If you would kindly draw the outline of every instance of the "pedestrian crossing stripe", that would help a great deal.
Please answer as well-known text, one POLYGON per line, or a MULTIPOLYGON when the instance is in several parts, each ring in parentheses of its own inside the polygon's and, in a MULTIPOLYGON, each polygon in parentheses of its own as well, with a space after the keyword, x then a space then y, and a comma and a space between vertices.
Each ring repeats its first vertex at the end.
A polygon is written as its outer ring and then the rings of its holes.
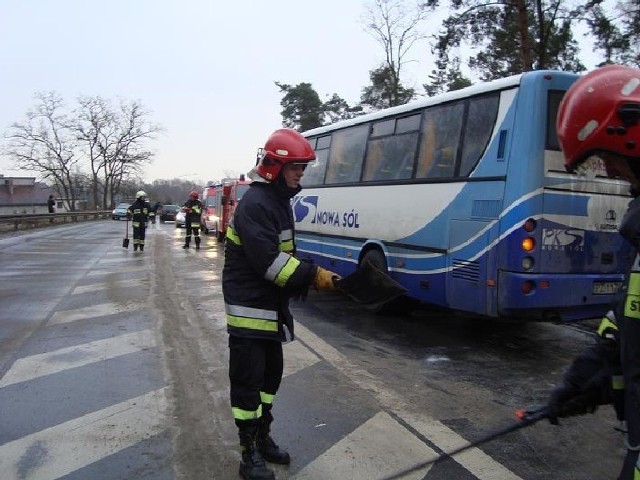
POLYGON ((48 325, 54 325, 68 323, 95 317, 105 316, 114 314, 127 313, 145 308, 144 304, 133 301, 125 304, 119 303, 106 303, 68 310, 59 310, 54 313, 48 322, 48 325))
POLYGON ((164 388, 142 395, 23 437, 0 446, 0 468, 3 480, 54 480, 71 473, 115 453, 161 433, 165 420, 167 402, 164 388))
POLYGON ((0 381, 0 388, 10 385, 57 373, 69 369, 91 364, 156 346, 155 337, 150 329, 118 336, 55 350, 18 359, 14 363, 8 371, 0 381))

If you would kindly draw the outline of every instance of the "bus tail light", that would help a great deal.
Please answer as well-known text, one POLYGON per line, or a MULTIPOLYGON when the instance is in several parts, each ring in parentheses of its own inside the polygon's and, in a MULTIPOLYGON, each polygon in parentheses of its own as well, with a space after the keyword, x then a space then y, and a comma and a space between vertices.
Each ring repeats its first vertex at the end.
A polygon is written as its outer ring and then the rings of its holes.
POLYGON ((526 252, 531 252, 535 247, 535 241, 533 237, 527 237, 522 240, 521 244, 521 248, 526 252))
POLYGON ((524 282, 523 283, 521 287, 521 291, 524 295, 528 295, 534 292, 536 287, 535 282, 528 280, 524 282))
POLYGON ((529 218, 524 222, 523 227, 526 232, 531 232, 535 230, 537 226, 537 223, 535 219, 531 218, 529 218))

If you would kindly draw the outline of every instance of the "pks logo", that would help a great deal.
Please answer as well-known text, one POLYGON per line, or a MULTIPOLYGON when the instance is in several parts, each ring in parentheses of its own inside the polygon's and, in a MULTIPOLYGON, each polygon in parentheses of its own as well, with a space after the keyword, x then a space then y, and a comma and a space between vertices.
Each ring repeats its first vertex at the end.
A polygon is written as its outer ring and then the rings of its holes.
POLYGON ((543 231, 542 246, 543 250, 555 250, 582 251, 584 248, 584 231, 576 229, 544 229, 543 231))
POLYGON ((295 222, 301 222, 311 215, 311 219, 315 218, 317 210, 318 198, 317 196, 296 196, 293 200, 293 210, 295 222))

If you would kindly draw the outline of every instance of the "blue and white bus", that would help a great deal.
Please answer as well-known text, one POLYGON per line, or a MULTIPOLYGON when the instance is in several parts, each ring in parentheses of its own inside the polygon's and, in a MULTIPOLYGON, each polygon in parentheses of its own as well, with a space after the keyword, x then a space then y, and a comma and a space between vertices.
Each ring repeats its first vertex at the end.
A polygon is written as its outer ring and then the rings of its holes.
POLYGON ((512 320, 568 321, 599 317, 609 309, 631 258, 631 249, 616 232, 630 199, 627 182, 606 178, 601 160, 594 157, 581 175, 566 173, 554 125, 560 99, 578 75, 555 71, 535 71, 462 89, 304 132, 318 156, 306 169, 302 182, 304 189, 294 200, 298 254, 342 275, 351 274, 366 257, 409 290, 407 295, 418 300, 473 315, 512 320))

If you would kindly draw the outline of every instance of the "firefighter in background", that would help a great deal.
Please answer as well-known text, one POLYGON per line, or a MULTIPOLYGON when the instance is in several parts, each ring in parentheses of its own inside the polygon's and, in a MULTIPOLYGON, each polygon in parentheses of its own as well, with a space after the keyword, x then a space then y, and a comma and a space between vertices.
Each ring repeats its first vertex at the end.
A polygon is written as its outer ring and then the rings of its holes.
MULTIPOLYGON (((640 253, 640 137, 640 69, 616 65, 607 65, 585 75, 572 85, 565 95, 559 107, 557 123, 558 137, 570 171, 578 169, 596 156, 604 162, 608 177, 629 180, 633 198, 619 226, 619 233, 640 253)), ((640 268, 637 255, 627 274, 615 308, 615 315, 612 311, 603 319, 598 330, 599 341, 576 358, 565 374, 561 383, 553 390, 548 403, 549 420, 557 425, 557 418, 594 412, 598 405, 613 403, 619 420, 625 420, 627 428, 626 439, 627 453, 618 480, 639 480, 640 475, 640 268)))
POLYGON ((187 250, 190 246, 191 237, 193 232, 196 250, 199 250, 201 241, 200 234, 200 225, 202 209, 202 204, 199 199, 199 195, 196 191, 192 191, 189 195, 189 199, 185 203, 182 208, 185 213, 185 224, 186 232, 185 243, 182 247, 187 250))
POLYGON ((258 158, 258 163, 248 176, 254 180, 238 205, 227 229, 223 275, 223 286, 230 354, 229 361, 230 397, 233 417, 239 432, 242 455, 239 472, 244 479, 253 480, 274 479, 274 472, 266 466, 265 461, 281 464, 290 464, 290 455, 274 442, 270 434, 270 426, 273 420, 272 405, 281 382, 283 371, 283 353, 282 342, 286 340, 286 331, 293 339, 293 318, 289 309, 289 297, 305 298, 310 284, 319 290, 336 290, 335 281, 337 274, 296 258, 295 235, 291 198, 301 191, 300 180, 307 164, 315 159, 315 154, 308 141, 295 130, 281 129, 274 132, 267 141, 258 158))
POLYGON ((146 230, 147 225, 149 218, 149 214, 151 211, 151 205, 146 199, 146 194, 143 190, 136 193, 136 201, 128 208, 127 217, 132 220, 133 234, 133 246, 135 252, 139 248, 141 252, 144 251, 146 230))

